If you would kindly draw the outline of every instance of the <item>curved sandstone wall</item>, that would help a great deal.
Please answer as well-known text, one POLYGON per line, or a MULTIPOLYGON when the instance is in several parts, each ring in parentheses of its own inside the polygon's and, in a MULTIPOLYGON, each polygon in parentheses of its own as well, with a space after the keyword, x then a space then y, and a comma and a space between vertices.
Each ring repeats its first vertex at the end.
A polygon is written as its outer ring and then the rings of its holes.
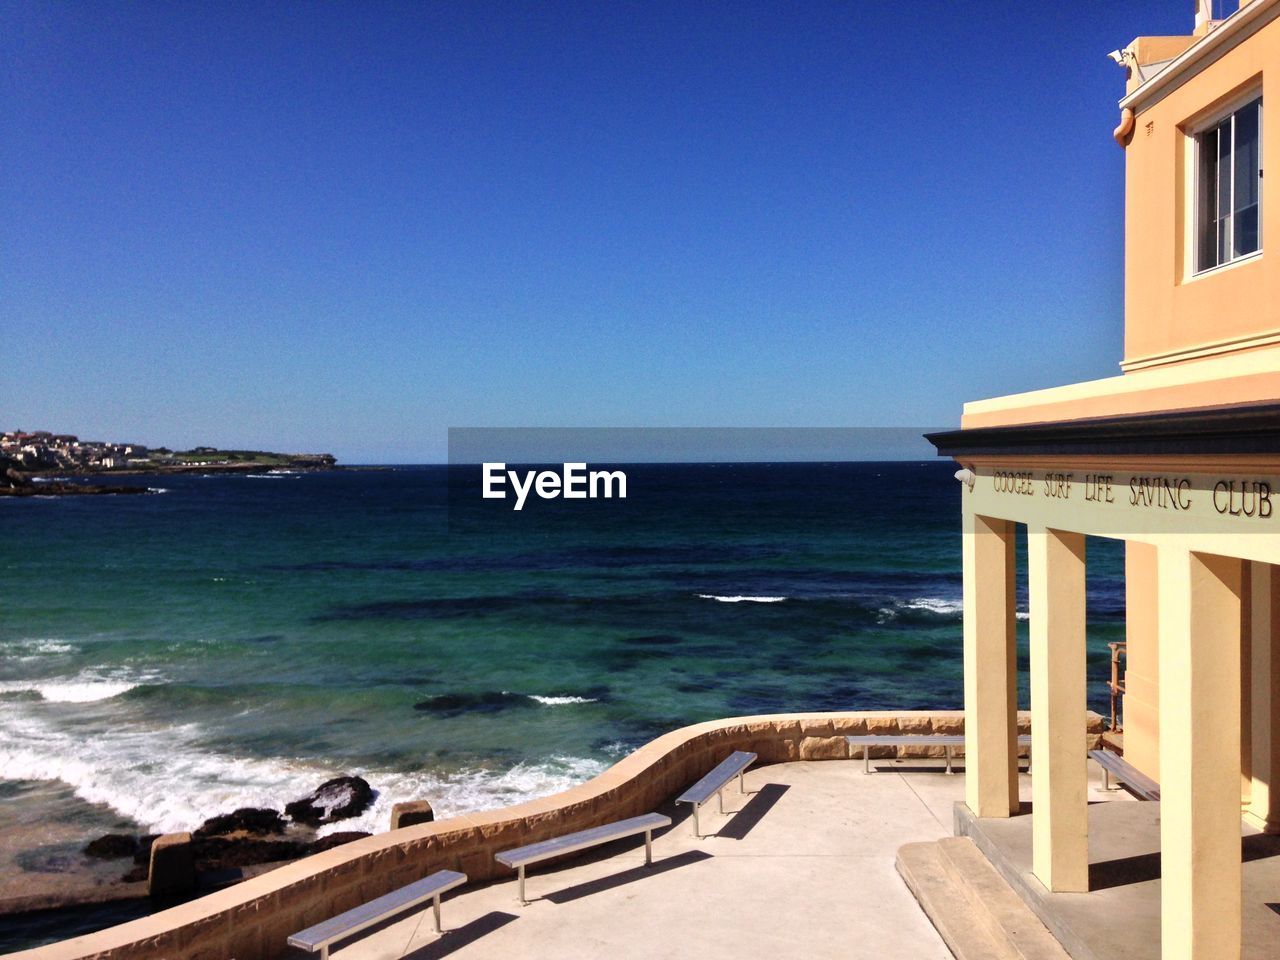
MULTIPOLYGON (((682 728, 648 743, 590 781, 556 795, 497 810, 464 815, 371 836, 289 864, 219 892, 113 928, 14 955, 29 960, 180 960, 255 960, 283 955, 288 935, 439 869, 458 869, 477 882, 513 875, 494 861, 494 852, 654 810, 681 792, 734 749, 757 752, 760 764, 805 760, 846 759, 850 754, 843 736, 870 733, 963 733, 963 714, 956 712, 875 712, 774 715, 717 720, 682 728)), ((940 748, 913 747, 899 755, 940 755, 940 748)), ((893 748, 873 748, 872 757, 896 755, 893 748)), ((1100 732, 1100 718, 1090 714, 1090 733, 1100 732)), ((1028 718, 1020 716, 1020 728, 1029 729, 1028 718)))

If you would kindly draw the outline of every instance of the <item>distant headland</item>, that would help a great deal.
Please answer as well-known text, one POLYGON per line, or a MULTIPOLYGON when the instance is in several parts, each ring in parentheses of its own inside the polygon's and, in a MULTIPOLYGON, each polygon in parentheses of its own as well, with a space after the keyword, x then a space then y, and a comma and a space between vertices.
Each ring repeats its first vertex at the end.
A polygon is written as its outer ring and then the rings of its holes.
POLYGON ((0 496, 113 494, 149 492, 145 487, 83 483, 82 478, 109 475, 136 475, 189 473, 226 473, 268 471, 314 471, 338 468, 335 456, 327 453, 286 453, 252 450, 226 450, 208 446, 198 446, 186 451, 132 443, 82 440, 72 434, 56 434, 49 431, 10 431, 0 434, 0 496))

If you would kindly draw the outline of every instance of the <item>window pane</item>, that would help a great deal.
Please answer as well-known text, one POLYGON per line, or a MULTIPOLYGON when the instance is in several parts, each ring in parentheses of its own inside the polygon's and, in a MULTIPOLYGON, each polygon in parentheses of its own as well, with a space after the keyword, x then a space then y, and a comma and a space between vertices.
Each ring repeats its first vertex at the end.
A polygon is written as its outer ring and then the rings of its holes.
POLYGON ((1239 256, 1256 251, 1258 246, 1259 151, 1259 123, 1260 103, 1256 101, 1236 112, 1235 117, 1233 168, 1234 167, 1234 229, 1233 256, 1239 256))
MULTIPOLYGON (((1218 145, 1218 162, 1217 167, 1218 183, 1217 216, 1220 222, 1227 220, 1232 210, 1232 168, 1231 163, 1232 121, 1229 117, 1218 129, 1217 139, 1218 145)), ((1230 248, 1220 246, 1219 263, 1230 257, 1230 248)))
POLYGON ((1239 210, 1233 215, 1235 255, 1239 257, 1259 250, 1258 221, 1259 206, 1255 205, 1244 210, 1239 210))
POLYGON ((1204 270, 1217 265, 1217 197, 1218 165, 1217 128, 1202 133, 1199 139, 1197 198, 1197 238, 1198 242, 1197 269, 1204 270))

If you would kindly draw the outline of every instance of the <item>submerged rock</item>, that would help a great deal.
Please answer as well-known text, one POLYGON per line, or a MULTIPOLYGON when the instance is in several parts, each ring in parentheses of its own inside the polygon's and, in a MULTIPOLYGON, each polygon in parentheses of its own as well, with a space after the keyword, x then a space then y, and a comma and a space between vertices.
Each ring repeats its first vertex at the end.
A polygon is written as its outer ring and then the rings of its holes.
POLYGON ((431 713, 443 717, 451 717, 469 713, 493 713, 514 708, 529 708, 536 705, 536 701, 524 695, 505 691, 488 691, 476 693, 453 693, 437 695, 413 705, 415 710, 431 713))
POLYGON ((237 809, 231 813, 214 816, 206 820, 193 834, 197 837, 223 835, 238 832, 243 832, 260 835, 284 833, 286 822, 279 812, 271 809, 246 807, 237 809))
POLYGON ((371 833, 363 831, 344 831, 331 834, 314 841, 310 846, 307 852, 308 855, 319 853, 338 846, 371 836, 371 833))
POLYGON ((136 856, 140 842, 135 835, 111 833, 97 838, 89 842, 84 848, 84 853, 88 856, 104 860, 119 859, 136 856))
POLYGON ((367 781, 357 776, 341 776, 325 782, 310 795, 285 805, 285 813, 293 820, 313 827, 360 815, 372 804, 375 794, 367 781))
POLYGON ((309 845, 301 841, 268 839, 248 837, 204 836, 193 838, 191 845, 197 871, 218 870, 295 859, 307 855, 309 845))

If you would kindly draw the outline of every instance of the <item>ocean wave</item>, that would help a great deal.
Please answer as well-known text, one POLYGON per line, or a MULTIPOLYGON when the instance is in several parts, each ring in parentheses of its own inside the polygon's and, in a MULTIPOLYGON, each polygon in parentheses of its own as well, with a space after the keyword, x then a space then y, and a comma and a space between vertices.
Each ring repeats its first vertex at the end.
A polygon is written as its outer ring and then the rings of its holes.
POLYGON ((756 596, 740 595, 728 595, 698 594, 699 599, 707 599, 727 603, 751 602, 758 603, 777 603, 790 599, 785 596, 776 596, 760 595, 756 596))
POLYGON ((951 619, 963 614, 963 601, 951 598, 929 597, 918 597, 907 600, 895 600, 891 605, 880 608, 877 612, 877 622, 882 624, 902 618, 951 619))
POLYGON ((55 656, 74 653, 79 649, 69 642, 48 638, 32 638, 0 643, 0 650, 4 650, 7 657, 22 661, 28 661, 47 656, 55 656))
POLYGON ((5 778, 65 782, 86 802, 104 804, 152 833, 191 830, 209 817, 245 806, 279 808, 340 773, 364 776, 377 793, 373 804, 363 815, 321 827, 320 835, 350 830, 386 831, 393 803, 418 799, 430 800, 439 818, 510 805, 565 790, 601 773, 606 765, 599 760, 559 755, 502 768, 473 767, 449 772, 397 772, 286 759, 230 756, 207 748, 207 732, 195 723, 157 729, 117 726, 90 737, 17 710, 17 704, 0 704, 0 770, 5 778))
POLYGON ((575 696, 550 696, 528 695, 530 699, 542 704, 550 706, 592 703, 599 702, 598 698, 575 696))
POLYGON ((170 488, 158 487, 148 487, 147 492, 151 494, 164 494, 170 492, 170 488))
MULTIPOLYGON (((882 624, 906 614, 922 615, 940 618, 953 618, 962 616, 964 608, 962 600, 950 598, 920 597, 905 601, 895 601, 892 606, 879 608, 877 620, 882 624)), ((1030 620, 1029 612, 1020 610, 1015 613, 1016 618, 1021 621, 1030 620)))
POLYGON ((97 677, 81 677, 68 679, 26 680, 0 682, 0 693, 37 692, 45 702, 66 703, 88 703, 110 699, 121 695, 141 685, 140 681, 97 677))

